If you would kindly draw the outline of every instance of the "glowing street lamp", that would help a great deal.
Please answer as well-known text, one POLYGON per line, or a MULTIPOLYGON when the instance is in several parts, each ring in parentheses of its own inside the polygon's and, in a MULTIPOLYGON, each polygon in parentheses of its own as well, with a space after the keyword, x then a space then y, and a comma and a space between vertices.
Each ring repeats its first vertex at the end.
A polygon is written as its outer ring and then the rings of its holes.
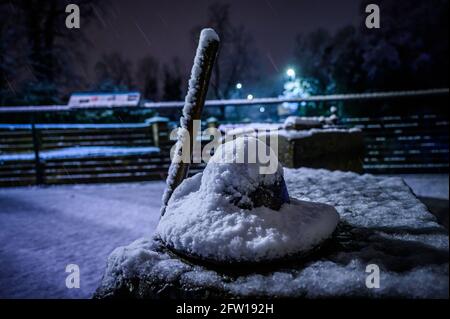
POLYGON ((236 85, 236 89, 241 90, 243 87, 242 83, 237 83, 236 85))
POLYGON ((253 100, 254 98, 255 97, 251 94, 250 93, 247 97, 248 100, 253 100))
POLYGON ((295 70, 291 68, 289 68, 286 72, 286 74, 288 77, 293 79, 294 77, 295 79, 296 74, 295 70))

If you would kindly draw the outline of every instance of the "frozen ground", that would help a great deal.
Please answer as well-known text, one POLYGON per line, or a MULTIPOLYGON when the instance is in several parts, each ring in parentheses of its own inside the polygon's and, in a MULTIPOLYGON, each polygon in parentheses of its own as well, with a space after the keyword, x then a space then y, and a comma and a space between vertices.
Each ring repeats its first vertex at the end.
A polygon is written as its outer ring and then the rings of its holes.
POLYGON ((425 175, 409 174, 399 175, 399 177, 403 178, 413 191, 420 199, 438 219, 440 223, 449 229, 449 174, 427 174, 425 175))
MULTIPOLYGON (((159 217, 160 200, 164 186, 163 182, 78 186, 63 186, 40 188, 0 188, 0 298, 89 298, 99 283, 104 270, 107 257, 115 247, 127 245, 138 238, 152 235, 159 217), (81 288, 70 290, 65 287, 65 266, 71 263, 79 264, 81 272, 81 288)), ((438 194, 448 194, 448 175, 440 178, 436 177, 410 178, 413 189, 429 191, 433 187, 438 194)))
POLYGON ((404 298, 448 298, 449 261, 448 248, 448 234, 400 178, 388 178, 303 168, 285 170, 285 180, 291 196, 298 199, 333 205, 340 215, 341 221, 336 232, 327 245, 302 262, 277 264, 268 269, 260 264, 247 267, 241 266, 233 271, 229 267, 207 267, 187 262, 168 253, 157 240, 145 238, 115 250, 108 260, 107 271, 96 296, 101 298, 123 296, 142 298, 171 297, 206 297, 210 296, 227 297, 305 297, 310 298, 341 297, 404 298), (368 289, 367 283, 370 266, 380 270, 380 283, 378 289, 368 289))
POLYGON ((160 200, 164 186, 163 182, 77 186, 64 186, 40 188, 35 187, 27 188, 0 189, 0 298, 87 298, 91 296, 98 284, 104 270, 106 258, 116 246, 129 244, 137 238, 152 234, 159 217, 160 200), (65 266, 72 263, 79 265, 81 274, 81 288, 69 290, 65 285, 65 266))
MULTIPOLYGON (((71 158, 72 159, 76 158, 101 157, 134 155, 136 155, 160 153, 160 149, 157 147, 120 147, 94 146, 88 146, 84 147, 72 147, 43 151, 39 153, 41 159, 46 160, 71 158)), ((29 153, 11 154, 0 154, 0 162, 17 161, 26 161, 35 160, 35 155, 33 151, 29 153)))
POLYGON ((403 178, 406 182, 412 189, 415 194, 420 197, 440 199, 443 200, 449 200, 449 175, 443 174, 430 174, 424 175, 408 174, 397 176, 403 178))

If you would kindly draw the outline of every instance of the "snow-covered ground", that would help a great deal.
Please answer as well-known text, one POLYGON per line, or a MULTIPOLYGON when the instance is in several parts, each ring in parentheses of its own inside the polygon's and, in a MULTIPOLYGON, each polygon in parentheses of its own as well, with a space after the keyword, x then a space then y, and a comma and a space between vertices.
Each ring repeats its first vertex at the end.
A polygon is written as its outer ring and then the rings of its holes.
MULTIPOLYGON (((97 287, 105 268, 107 256, 118 246, 126 246, 137 238, 152 236, 159 218, 160 200, 165 184, 161 182, 149 182, 147 183, 57 186, 41 188, 36 187, 26 188, 0 188, 0 298, 89 298, 97 287), (81 288, 69 290, 65 285, 65 266, 72 263, 79 264, 81 273, 81 288)), ((408 176, 406 180, 416 193, 430 192, 432 188, 436 194, 448 194, 448 174, 440 177, 434 176, 408 176)))
POLYGON ((116 246, 129 244, 137 238, 152 234, 159 219, 160 200, 164 187, 164 182, 153 182, 148 183, 65 186, 0 189, 0 298, 89 298, 99 284, 105 265, 107 257, 116 246), (66 274, 65 267, 69 264, 76 264, 80 266, 81 280, 81 289, 67 289, 65 285, 66 274))
MULTIPOLYGON (((148 127, 148 123, 123 123, 101 124, 71 124, 51 123, 49 124, 36 124, 34 128, 43 130, 47 129, 115 129, 138 128, 144 128, 148 127)), ((7 130, 31 130, 33 125, 29 124, 0 124, 0 129, 7 130)), ((30 105, 26 107, 30 109, 30 105)))
POLYGON ((405 174, 396 176, 403 178, 417 196, 422 197, 438 199, 449 200, 449 175, 447 174, 405 174))
POLYGON ((129 292, 132 296, 154 298, 165 294, 169 296, 191 296, 193 292, 201 292, 200 297, 206 297, 215 292, 232 297, 295 297, 320 298, 327 297, 416 298, 448 298, 448 278, 449 273, 448 254, 448 232, 436 223, 435 219, 426 208, 411 192, 402 179, 303 168, 285 170, 285 179, 291 198, 333 205, 342 219, 337 232, 330 241, 330 245, 303 263, 285 264, 274 267, 269 271, 255 266, 247 268, 239 268, 239 274, 185 262, 168 254, 158 241, 146 238, 115 250, 109 258, 107 270, 97 297, 108 297, 129 292), (380 270, 380 286, 372 290, 367 284, 372 267, 380 270))
MULTIPOLYGON (((43 151, 39 153, 40 159, 45 160, 75 158, 103 157, 151 154, 159 153, 160 149, 157 147, 120 147, 98 146, 79 146, 75 147, 70 147, 43 151)), ((26 161, 35 160, 35 155, 33 151, 28 153, 12 154, 0 154, 0 162, 17 161, 26 161)))

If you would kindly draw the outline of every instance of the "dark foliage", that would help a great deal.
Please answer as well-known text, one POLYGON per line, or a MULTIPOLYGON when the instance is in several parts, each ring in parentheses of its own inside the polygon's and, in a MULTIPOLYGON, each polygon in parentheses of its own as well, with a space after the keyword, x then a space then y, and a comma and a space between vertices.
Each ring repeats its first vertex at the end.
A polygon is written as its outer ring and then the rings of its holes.
MULTIPOLYGON (((448 87, 448 0, 437 0, 432 2, 408 0, 402 1, 378 0, 381 12, 381 29, 367 29, 364 22, 365 16, 361 17, 360 27, 345 27, 333 34, 320 30, 307 34, 300 34, 296 41, 295 57, 300 71, 300 76, 317 81, 316 93, 321 94, 413 89, 422 89, 440 87, 448 87)), ((361 12, 364 12, 365 5, 371 2, 363 1, 361 12)))
POLYGON ((0 52, 0 89, 2 93, 2 104, 34 104, 34 105, 59 103, 68 94, 67 90, 72 86, 83 87, 85 80, 75 71, 74 62, 83 63, 83 56, 80 52, 82 45, 88 42, 84 29, 66 29, 65 22, 67 15, 65 9, 68 4, 75 3, 82 7, 83 26, 89 25, 107 2, 98 3, 92 0, 80 0, 76 1, 56 0, 39 1, 35 0, 22 0, 12 1, 0 0, 0 41, 2 48, 0 52))

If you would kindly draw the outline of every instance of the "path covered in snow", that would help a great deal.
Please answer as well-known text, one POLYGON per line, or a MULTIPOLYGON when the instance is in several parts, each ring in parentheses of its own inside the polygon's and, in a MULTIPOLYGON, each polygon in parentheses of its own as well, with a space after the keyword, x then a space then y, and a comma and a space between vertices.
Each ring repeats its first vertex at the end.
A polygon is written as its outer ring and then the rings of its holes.
POLYGON ((164 182, 147 183, 96 185, 64 186, 0 189, 0 298, 90 298, 99 283, 105 267, 107 257, 116 246, 126 245, 140 237, 152 234, 159 218, 160 201, 164 187, 164 182), (80 268, 81 278, 80 289, 67 289, 65 285, 66 274, 65 267, 69 264, 77 264, 80 268))
MULTIPOLYGON (((0 298, 89 298, 97 287, 105 268, 107 256, 118 246, 126 246, 137 238, 151 236, 159 219, 160 200, 165 184, 161 182, 146 183, 64 186, 20 188, 0 188, 0 298), (72 263, 80 265, 81 275, 81 288, 69 290, 65 285, 65 266, 72 263)), ((431 189, 423 183, 432 184, 438 194, 448 194, 448 175, 443 177, 423 178, 406 178, 413 182, 409 185, 419 193, 431 189)))

